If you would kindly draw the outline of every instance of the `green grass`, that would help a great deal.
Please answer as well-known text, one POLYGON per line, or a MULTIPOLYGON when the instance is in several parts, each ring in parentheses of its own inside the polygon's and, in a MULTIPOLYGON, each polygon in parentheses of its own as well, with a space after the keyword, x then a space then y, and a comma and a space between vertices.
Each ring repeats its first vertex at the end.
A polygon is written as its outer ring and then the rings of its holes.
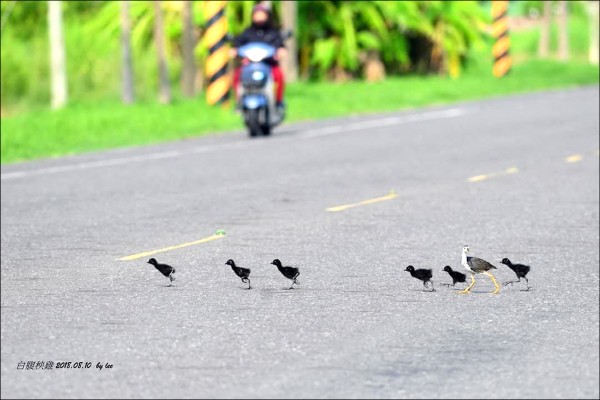
POLYGON ((1 124, 2 163, 45 157, 73 154, 100 149, 154 143, 194 136, 200 134, 236 128, 239 123, 232 113, 218 108, 209 108, 201 101, 188 101, 175 101, 167 106, 156 103, 139 103, 129 106, 124 106, 118 101, 109 102, 76 104, 58 111, 42 110, 2 119, 1 124))
MULTIPOLYGON (((243 128, 240 117, 229 110, 207 106, 202 98, 192 100, 178 100, 167 106, 152 102, 124 106, 117 100, 113 101, 73 104, 59 111, 37 110, 1 119, 1 160, 3 164, 44 157, 52 157, 111 148, 154 143, 243 128)), ((485 64, 465 72, 459 79, 440 77, 410 77, 392 78, 378 83, 354 82, 343 84, 321 83, 301 83, 289 85, 287 93, 289 122, 372 112, 397 110, 435 104, 445 104, 457 101, 479 99, 508 94, 599 83, 599 68, 581 63, 562 63, 555 61, 530 60, 514 67, 510 75, 502 79, 495 79, 485 64)))
POLYGON ((394 78, 375 84, 356 82, 341 85, 329 84, 298 85, 290 90, 290 107, 290 115, 295 119, 320 118, 378 111, 389 111, 438 104, 446 104, 463 100, 480 99, 514 93, 520 93, 560 87, 591 84, 599 81, 598 68, 584 64, 565 64, 557 62, 536 60, 515 66, 511 74, 502 79, 495 79, 490 72, 469 72, 456 79, 441 77, 412 77, 394 78))

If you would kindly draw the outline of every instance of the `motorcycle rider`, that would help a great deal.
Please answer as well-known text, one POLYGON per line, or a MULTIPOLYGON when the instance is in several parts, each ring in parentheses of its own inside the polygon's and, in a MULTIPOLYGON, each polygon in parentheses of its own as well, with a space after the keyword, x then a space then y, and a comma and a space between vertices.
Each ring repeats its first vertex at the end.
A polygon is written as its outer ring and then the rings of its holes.
MULTIPOLYGON (((245 30, 233 40, 233 47, 231 50, 231 56, 236 57, 238 48, 250 42, 261 42, 271 45, 277 49, 274 61, 271 66, 276 92, 276 103, 279 110, 283 111, 284 107, 283 99, 284 89, 284 77, 279 62, 286 54, 284 40, 280 31, 274 26, 270 9, 261 4, 257 4, 252 11, 252 23, 250 27, 245 30)), ((233 85, 237 103, 239 104, 238 92, 238 88, 240 80, 241 66, 239 66, 234 70, 233 81, 233 85)))

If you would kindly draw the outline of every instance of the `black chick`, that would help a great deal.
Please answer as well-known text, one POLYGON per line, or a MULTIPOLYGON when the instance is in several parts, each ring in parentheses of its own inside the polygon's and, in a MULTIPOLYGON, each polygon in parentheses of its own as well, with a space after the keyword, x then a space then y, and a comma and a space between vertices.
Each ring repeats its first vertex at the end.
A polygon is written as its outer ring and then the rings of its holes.
POLYGON ((460 273, 462 272, 455 271, 449 266, 448 265, 443 268, 443 271, 448 272, 448 274, 452 277, 453 281, 452 285, 446 283, 442 283, 441 285, 448 286, 455 286, 456 282, 462 283, 466 281, 466 274, 460 273))
POLYGON ((410 265, 406 267, 405 271, 406 271, 410 272, 411 276, 418 279, 422 281, 425 288, 428 289, 427 283, 431 283, 431 290, 429 291, 436 291, 434 288, 432 280, 431 282, 432 274, 432 270, 430 269, 419 269, 415 270, 413 266, 411 265, 410 265))
POLYGON ((518 279, 517 281, 508 281, 503 283, 503 287, 509 284, 513 285, 513 284, 521 281, 521 278, 525 278, 527 286, 527 291, 531 289, 531 286, 529 286, 528 279, 526 276, 530 270, 530 266, 522 264, 513 264, 508 258, 504 258, 500 263, 507 265, 510 269, 514 271, 518 279))
POLYGON ((240 277, 243 283, 248 283, 248 289, 252 289, 250 282, 249 276, 251 272, 251 270, 247 268, 238 267, 232 259, 230 259, 224 264, 231 266, 232 269, 237 276, 240 277))
POLYGON ((157 262, 155 258, 151 258, 147 263, 151 264, 158 270, 166 277, 170 279, 170 287, 175 279, 173 275, 176 271, 174 268, 166 264, 162 264, 157 262))
POLYGON ((300 274, 299 269, 294 267, 288 266, 283 266, 280 260, 278 259, 274 259, 271 264, 277 266, 278 270, 287 278, 293 281, 291 287, 288 289, 293 289, 293 285, 295 284, 299 284, 296 279, 299 275, 300 274))

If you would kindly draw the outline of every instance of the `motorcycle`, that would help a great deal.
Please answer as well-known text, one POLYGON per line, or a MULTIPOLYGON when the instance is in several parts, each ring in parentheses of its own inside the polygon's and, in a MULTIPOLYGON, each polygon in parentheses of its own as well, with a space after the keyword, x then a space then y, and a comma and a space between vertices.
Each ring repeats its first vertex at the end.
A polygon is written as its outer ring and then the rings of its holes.
POLYGON ((271 129, 281 123, 285 117, 283 109, 279 109, 276 105, 275 90, 275 85, 269 62, 273 62, 276 52, 276 48, 267 44, 259 42, 253 42, 239 47, 237 55, 244 60, 241 69, 239 95, 240 101, 240 108, 247 128, 251 137, 271 135, 271 129))

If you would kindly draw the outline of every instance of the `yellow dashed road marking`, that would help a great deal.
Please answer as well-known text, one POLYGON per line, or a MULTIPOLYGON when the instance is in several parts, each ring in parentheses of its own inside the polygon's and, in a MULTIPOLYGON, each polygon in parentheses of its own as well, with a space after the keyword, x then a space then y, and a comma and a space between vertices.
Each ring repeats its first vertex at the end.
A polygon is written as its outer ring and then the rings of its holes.
POLYGON ((583 156, 579 154, 575 154, 568 157, 566 157, 565 161, 569 163, 574 163, 582 160, 583 158, 583 156))
POLYGON ((204 243, 219 239, 225 237, 224 235, 214 235, 194 241, 181 244, 167 247, 161 249, 148 251, 135 254, 119 258, 116 260, 123 261, 128 261, 150 256, 159 253, 165 252, 182 248, 195 245, 204 243))
POLYGON ((365 200, 360 202, 338 206, 330 207, 325 210, 328 212, 338 212, 357 207, 361 206, 394 199, 399 196, 395 192, 391 191, 388 195, 371 199, 365 200))
POLYGON ((482 181, 488 179, 488 175, 484 175, 479 175, 468 178, 468 181, 471 182, 475 182, 482 181))
POLYGON ((517 167, 511 167, 501 172, 486 174, 479 175, 471 177, 466 180, 469 182, 478 182, 486 180, 490 178, 506 175, 517 173, 519 171, 517 167))

